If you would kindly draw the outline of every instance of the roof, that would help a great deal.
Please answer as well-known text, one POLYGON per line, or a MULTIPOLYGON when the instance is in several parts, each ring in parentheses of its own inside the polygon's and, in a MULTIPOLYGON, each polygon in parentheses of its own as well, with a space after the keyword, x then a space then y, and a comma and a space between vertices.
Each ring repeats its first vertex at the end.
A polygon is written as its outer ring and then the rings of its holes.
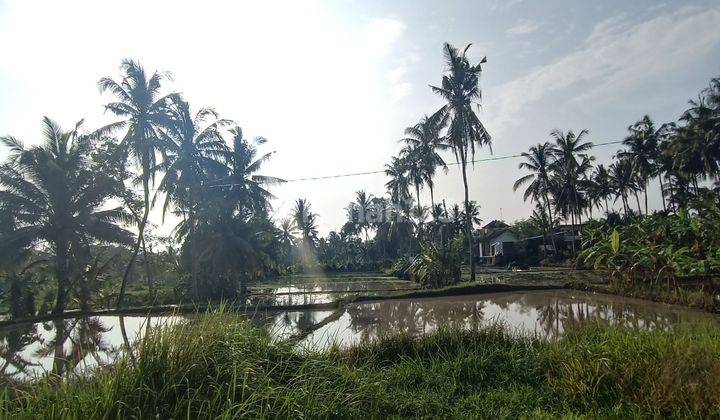
POLYGON ((493 220, 482 227, 482 229, 501 229, 508 228, 511 227, 504 222, 500 220, 493 220))
POLYGON ((480 235, 479 239, 484 240, 491 240, 496 238, 507 232, 511 234, 517 238, 517 236, 508 228, 503 228, 501 229, 496 229, 484 235, 480 235))

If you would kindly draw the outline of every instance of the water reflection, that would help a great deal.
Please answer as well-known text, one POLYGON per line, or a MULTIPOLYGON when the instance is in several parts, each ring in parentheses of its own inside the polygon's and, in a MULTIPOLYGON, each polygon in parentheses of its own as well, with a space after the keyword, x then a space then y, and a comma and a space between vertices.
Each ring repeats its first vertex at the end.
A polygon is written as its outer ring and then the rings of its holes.
MULTIPOLYGON (((720 317, 680 307, 618 297, 563 290, 476 295, 408 300, 389 300, 350 305, 340 310, 310 310, 262 311, 238 315, 248 317, 257 325, 267 329, 275 340, 294 339, 302 348, 323 349, 334 343, 345 346, 371 339, 383 334, 394 332, 417 334, 430 332, 444 325, 475 329, 498 320, 513 329, 554 340, 576 326, 591 322, 635 328, 671 328, 674 324, 707 320, 719 321, 720 317)), ((87 371, 112 363, 128 348, 133 348, 148 328, 164 324, 180 322, 187 317, 158 316, 149 318, 133 316, 126 317, 100 316, 11 326, 0 329, 0 383, 30 379, 43 375, 81 375, 87 371)), ((295 299, 309 299, 309 295, 285 295, 292 300, 292 304, 301 303, 295 299)))
POLYGON ((33 379, 43 375, 50 375, 55 377, 84 374, 88 369, 93 369, 108 365, 117 360, 122 350, 134 345, 148 327, 176 321, 179 317, 158 317, 154 318, 101 316, 59 320, 32 324, 22 324, 0 330, 0 383, 33 379))
POLYGON ((538 292, 493 294, 409 300, 389 300, 348 306, 341 317, 308 335, 301 345, 311 349, 322 349, 333 343, 345 346, 374 338, 382 334, 394 332, 404 332, 416 335, 433 331, 442 326, 457 326, 463 328, 475 328, 500 321, 516 332, 535 334, 548 339, 558 339, 566 331, 589 322, 639 329, 669 328, 674 324, 704 320, 719 321, 717 316, 679 307, 617 297, 570 291, 543 291, 538 292))

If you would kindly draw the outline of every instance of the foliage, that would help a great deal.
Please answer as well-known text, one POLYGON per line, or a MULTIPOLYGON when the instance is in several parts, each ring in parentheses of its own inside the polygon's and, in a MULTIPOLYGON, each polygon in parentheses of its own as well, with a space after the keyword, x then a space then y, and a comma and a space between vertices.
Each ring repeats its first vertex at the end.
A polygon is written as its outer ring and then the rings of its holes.
POLYGON ((421 251, 418 255, 414 257, 408 271, 413 279, 422 285, 428 287, 437 288, 456 283, 460 281, 462 257, 464 249, 464 241, 462 237, 458 236, 443 244, 427 243, 421 244, 421 251))
POLYGON ((134 362, 127 358, 108 370, 100 370, 86 378, 58 383, 54 377, 9 390, 0 397, 0 414, 5 418, 276 418, 299 417, 325 418, 390 417, 476 417, 480 412, 500 417, 635 418, 712 418, 720 415, 720 333, 716 326, 648 331, 631 331, 617 328, 597 327, 572 331, 558 341, 545 341, 513 335, 497 325, 467 330, 443 329, 416 339, 406 334, 387 336, 351 349, 322 352, 296 352, 288 342, 273 342, 266 333, 239 318, 223 314, 198 316, 195 321, 150 330, 142 341, 134 362))
POLYGON ((671 285, 680 277, 689 276, 698 276, 702 277, 720 273, 720 209, 714 205, 697 214, 691 214, 684 210, 680 210, 677 215, 652 215, 639 218, 630 223, 613 227, 603 224, 591 227, 586 230, 586 248, 579 257, 579 261, 595 268, 606 268, 611 270, 613 278, 627 283, 642 282, 652 285, 657 283, 671 285))
POLYGON ((3 137, 2 141, 10 150, 10 161, 0 168, 0 185, 5 188, 0 192, 0 209, 15 220, 10 220, 12 228, 3 234, 0 244, 0 255, 19 257, 13 265, 20 263, 23 259, 18 254, 42 244, 53 250, 52 264, 57 284, 57 295, 54 313, 64 312, 70 288, 86 275, 86 266, 91 263, 90 245, 97 242, 129 244, 132 236, 117 223, 130 221, 129 215, 121 207, 106 209, 106 200, 117 196, 119 187, 117 181, 101 172, 92 171, 89 156, 93 148, 92 138, 80 132, 81 121, 71 131, 64 131, 53 121, 46 117, 43 121, 44 127, 44 139, 40 145, 27 148, 15 137, 3 137))

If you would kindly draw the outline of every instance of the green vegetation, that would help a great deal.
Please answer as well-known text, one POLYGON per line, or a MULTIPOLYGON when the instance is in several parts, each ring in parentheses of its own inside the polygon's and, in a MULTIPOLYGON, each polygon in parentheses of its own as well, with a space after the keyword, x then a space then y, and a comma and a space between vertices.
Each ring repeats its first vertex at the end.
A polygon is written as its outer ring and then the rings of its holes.
MULTIPOLYGON (((397 257, 436 246, 445 247, 456 235, 464 235, 472 245, 472 224, 479 222, 476 204, 469 200, 466 168, 477 147, 490 144, 490 138, 470 105, 480 100, 479 77, 481 63, 472 66, 466 57, 467 47, 461 52, 447 43, 444 47, 447 65, 440 87, 432 87, 448 104, 406 131, 406 147, 387 169, 389 198, 375 197, 358 190, 357 200, 348 207, 348 223, 323 239, 318 234, 317 217, 307 199, 299 198, 288 217, 276 221, 269 202, 274 198, 269 188, 285 181, 260 172, 273 153, 260 151, 268 141, 261 137, 250 139, 235 122, 221 117, 212 107, 193 108, 184 96, 167 90, 168 73, 146 71, 138 62, 128 59, 122 60, 119 78, 103 77, 97 85, 111 99, 104 108, 118 120, 98 129, 85 131, 80 123, 67 132, 46 117, 44 143, 30 148, 13 136, 2 137, 3 144, 10 149, 10 157, 0 168, 0 257, 2 305, 16 318, 44 314, 50 309, 47 300, 53 298, 52 312, 59 315, 69 308, 92 309, 173 302, 204 302, 238 298, 247 293, 248 284, 283 274, 303 272, 373 270, 388 268, 397 257), (434 203, 433 179, 437 167, 447 167, 438 152, 451 149, 462 167, 465 196, 464 210, 434 203), (159 204, 163 223, 170 212, 178 222, 171 238, 155 237, 149 213, 159 204), (420 204, 419 190, 427 184, 431 191, 431 211, 420 204), (417 203, 413 203, 408 187, 415 188, 417 203)), ((474 277, 473 246, 468 261, 474 277)))
POLYGON ((672 303, 680 303, 712 311, 720 311, 720 301, 718 297, 720 268, 720 210, 714 205, 699 208, 697 213, 691 214, 681 209, 677 214, 645 216, 616 226, 606 222, 589 224, 585 231, 586 249, 580 254, 578 262, 596 269, 608 269, 611 279, 609 287, 592 286, 593 289, 672 303))
MULTIPOLYGON (((608 168, 601 164, 593 167, 594 156, 588 153, 593 144, 584 140, 589 131, 583 130, 576 136, 571 130, 566 133, 555 129, 551 134, 553 141, 532 146, 523 156, 525 160, 518 167, 530 172, 517 180, 514 186, 515 191, 525 185, 524 200, 531 199, 538 205, 533 217, 537 222, 538 231, 552 231, 558 219, 569 220, 575 231, 585 216, 593 220, 593 209, 603 210, 609 219, 619 222, 619 215, 615 214, 610 203, 620 201, 625 219, 629 220, 636 216, 649 215, 647 193, 650 182, 657 178, 661 190, 663 215, 717 209, 720 199, 720 79, 715 78, 682 115, 678 122, 666 123, 657 128, 649 115, 627 128, 629 133, 622 143, 625 147, 616 153, 615 160, 608 168), (637 204, 637 213, 632 208, 632 196, 637 204), (644 195, 644 210, 639 196, 644 195)), ((690 247, 694 242, 680 242, 679 247, 690 247)))
POLYGON ((311 417, 315 418, 360 417, 431 417, 524 416, 543 417, 574 416, 607 417, 712 417, 720 415, 720 332, 716 327, 704 326, 667 331, 634 332, 596 327, 570 332, 565 338, 552 342, 514 336, 497 326, 468 331, 444 330, 419 338, 402 335, 391 336, 353 348, 319 353, 296 352, 288 343, 272 343, 266 333, 235 317, 215 313, 188 323, 149 331, 137 350, 134 363, 130 358, 88 377, 62 381, 53 377, 8 389, 0 403, 0 410, 4 418, 106 418, 311 417))

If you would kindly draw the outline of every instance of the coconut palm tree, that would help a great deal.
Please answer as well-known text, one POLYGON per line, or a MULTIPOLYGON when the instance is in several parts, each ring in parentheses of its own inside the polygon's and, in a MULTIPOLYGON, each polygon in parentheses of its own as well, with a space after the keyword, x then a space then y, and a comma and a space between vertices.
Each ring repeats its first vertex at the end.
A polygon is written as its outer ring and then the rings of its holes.
POLYGON ((265 138, 258 137, 251 141, 245 138, 241 128, 237 126, 229 130, 232 137, 232 149, 219 151, 228 167, 226 175, 210 183, 209 188, 216 188, 227 189, 227 199, 234 203, 236 209, 250 212, 256 215, 266 215, 270 208, 270 200, 275 198, 267 188, 285 182, 282 178, 256 174, 271 157, 274 152, 266 153, 258 156, 258 147, 268 142, 265 138))
POLYGON ((635 179, 632 166, 632 162, 626 159, 621 159, 611 164, 609 172, 611 183, 616 195, 616 199, 620 198, 622 202, 624 211, 626 218, 629 214, 628 194, 635 190, 635 179))
POLYGON ((301 235, 303 244, 312 249, 316 247, 318 239, 317 219, 317 215, 313 213, 310 204, 306 199, 301 198, 296 201, 293 213, 295 224, 301 235))
POLYGON ((202 108, 192 116, 188 102, 178 98, 171 106, 173 124, 160 132, 160 141, 164 160, 154 167, 152 171, 164 173, 153 201, 157 198, 158 191, 165 193, 165 201, 163 205, 163 218, 171 203, 175 203, 181 211, 192 211, 192 207, 200 198, 201 188, 207 185, 208 180, 222 175, 226 168, 219 159, 229 150, 221 134, 221 128, 231 123, 227 120, 219 120, 216 112, 211 108, 202 108))
POLYGON ((480 209, 480 205, 473 200, 466 206, 466 210, 462 211, 461 216, 463 219, 467 220, 467 219, 471 220, 471 228, 477 225, 481 225, 482 220, 479 216, 480 209))
MULTIPOLYGON (((536 203, 540 203, 546 207, 546 214, 550 219, 551 225, 553 212, 549 197, 551 186, 551 171, 555 156, 552 145, 548 142, 544 142, 530 147, 529 151, 521 154, 526 160, 519 164, 519 169, 524 169, 530 171, 530 173, 518 179, 513 186, 513 191, 516 191, 522 186, 527 184, 523 197, 524 201, 531 197, 536 203)), ((554 236, 552 239, 554 247, 554 236)))
POLYGON ((0 170, 0 207, 2 211, 14 213, 17 229, 0 239, 0 255, 41 243, 49 244, 53 255, 53 267, 57 285, 57 295, 53 313, 60 314, 65 310, 70 284, 84 271, 84 267, 90 262, 89 247, 93 241, 121 244, 132 244, 132 235, 117 225, 117 222, 129 223, 133 220, 121 208, 105 209, 107 200, 117 194, 119 188, 117 180, 99 171, 92 170, 89 155, 92 147, 91 138, 80 133, 81 121, 71 131, 63 131, 56 122, 44 117, 44 137, 40 145, 27 148, 16 138, 8 136, 0 139, 10 152, 10 160, 0 170))
POLYGON ((591 166, 591 162, 594 158, 587 155, 588 151, 593 147, 592 143, 583 141, 588 134, 588 130, 582 130, 577 135, 571 130, 566 133, 556 128, 550 134, 555 143, 552 150, 555 157, 552 167, 555 174, 556 189, 556 202, 560 203, 565 216, 570 215, 572 225, 574 230, 577 221, 581 222, 582 198, 580 188, 582 180, 591 166))
MULTIPOLYGON (((549 216, 548 212, 545 206, 538 202, 529 220, 533 227, 542 233, 543 239, 543 254, 547 257, 547 236, 554 237, 555 224, 549 216)), ((553 249, 555 249, 554 240, 553 238, 553 249)))
POLYGON ((622 158, 629 158, 633 163, 633 168, 640 180, 645 202, 645 214, 648 214, 648 207, 647 188, 650 180, 657 175, 658 138, 654 123, 647 114, 641 120, 628 127, 630 134, 623 141, 623 145, 628 147, 617 155, 622 158))
MULTIPOLYGON (((446 137, 448 143, 453 150, 456 160, 460 164, 464 188, 464 196, 465 208, 469 209, 470 202, 467 175, 467 164, 474 159, 476 147, 491 146, 491 137, 472 108, 473 104, 477 104, 481 97, 479 82, 482 64, 486 62, 485 57, 478 63, 472 66, 466 56, 470 43, 461 52, 450 44, 444 43, 444 52, 447 68, 447 73, 443 75, 441 87, 431 86, 432 90, 443 98, 447 103, 435 113, 440 117, 448 116, 448 127, 446 137)), ((472 223, 469 217, 469 212, 466 212, 466 229, 471 269, 471 280, 475 280, 475 250, 472 229, 472 223)))
POLYGON ((416 200, 417 208, 421 209, 420 195, 420 190, 425 183, 426 178, 425 177, 426 170, 422 161, 422 150, 415 146, 408 145, 401 150, 400 155, 404 161, 407 175, 409 182, 414 186, 416 194, 416 200))
POLYGON ((396 203, 407 200, 410 194, 409 189, 411 183, 407 173, 407 163, 402 157, 392 157, 390 163, 385 165, 385 174, 391 179, 385 184, 392 201, 396 203))
POLYGON ((608 202, 608 198, 612 196, 614 192, 609 173, 605 165, 599 164, 594 169, 590 179, 592 183, 591 191, 597 201, 601 200, 604 202, 604 206, 606 213, 610 213, 608 202))
POLYGON ((118 308, 122 307, 128 278, 141 246, 151 204, 150 200, 150 183, 154 168, 157 164, 157 156, 159 149, 159 131, 161 127, 170 125, 169 103, 174 94, 164 96, 160 95, 162 82, 170 77, 165 73, 156 72, 149 76, 138 62, 126 58, 121 64, 122 79, 119 83, 108 77, 100 79, 98 84, 101 91, 111 93, 117 101, 105 104, 105 109, 124 120, 105 127, 103 131, 127 129, 121 143, 139 168, 143 192, 143 212, 138 228, 138 237, 132 251, 130 260, 124 272, 117 304, 118 308))
POLYGON ((365 233, 365 240, 368 241, 368 231, 372 226, 370 222, 371 214, 373 211, 373 202, 374 198, 372 194, 368 195, 364 190, 356 191, 356 200, 348 206, 348 211, 352 217, 352 221, 357 224, 357 227, 365 233))
POLYGON ((449 148, 449 145, 445 142, 441 132, 447 123, 447 115, 436 114, 430 117, 424 116, 419 123, 411 127, 406 128, 405 133, 406 137, 401 140, 409 146, 410 150, 414 151, 413 156, 414 160, 420 164, 423 180, 429 186, 431 201, 431 206, 434 207, 434 183, 433 179, 438 167, 442 167, 445 172, 447 172, 447 166, 443 159, 438 152, 449 148))

